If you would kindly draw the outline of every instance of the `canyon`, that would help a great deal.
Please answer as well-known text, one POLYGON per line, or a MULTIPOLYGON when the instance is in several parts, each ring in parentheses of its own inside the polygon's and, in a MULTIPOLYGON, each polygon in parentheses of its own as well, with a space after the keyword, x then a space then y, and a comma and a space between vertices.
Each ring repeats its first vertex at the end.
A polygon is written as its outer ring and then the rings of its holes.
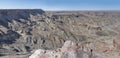
MULTIPOLYGON (((63 43, 68 42, 73 43, 75 47, 81 46, 85 46, 86 47, 84 48, 89 50, 88 53, 91 53, 91 48, 93 52, 93 54, 104 55, 108 55, 104 57, 101 57, 98 56, 98 58, 105 58, 105 57, 112 58, 119 58, 120 56, 120 33, 120 11, 46 11, 39 9, 2 9, 4 10, 0 10, 0 58, 29 58, 35 51, 41 49, 39 50, 47 51, 45 50, 52 51, 53 51, 60 48, 65 45, 66 47, 71 45, 66 45, 63 43), (77 42, 78 43, 82 44, 76 46, 77 42)), ((71 49, 76 51, 77 49, 71 48, 71 49)), ((67 56, 66 56, 62 58, 67 58, 67 56)), ((81 58, 83 57, 79 57, 77 58, 81 58)), ((83 52, 78 51, 81 53, 83 52)))

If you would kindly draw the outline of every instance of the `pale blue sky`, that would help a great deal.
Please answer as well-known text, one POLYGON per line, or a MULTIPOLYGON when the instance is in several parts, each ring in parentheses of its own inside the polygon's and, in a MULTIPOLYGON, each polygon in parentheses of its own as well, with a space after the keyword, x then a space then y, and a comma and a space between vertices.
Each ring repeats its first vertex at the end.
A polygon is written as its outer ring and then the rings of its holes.
POLYGON ((38 8, 45 10, 120 10, 120 0, 0 0, 0 9, 30 9, 28 8, 33 9, 40 9, 38 8))

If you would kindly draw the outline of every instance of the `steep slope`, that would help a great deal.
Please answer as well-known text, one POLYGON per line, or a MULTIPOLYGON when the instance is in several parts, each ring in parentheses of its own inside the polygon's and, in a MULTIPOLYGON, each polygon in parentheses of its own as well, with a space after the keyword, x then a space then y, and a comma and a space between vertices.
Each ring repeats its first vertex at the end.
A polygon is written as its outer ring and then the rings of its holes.
POLYGON ((26 51, 24 44, 26 43, 21 43, 25 41, 21 41, 24 39, 22 38, 21 40, 21 37, 23 37, 21 33, 20 32, 21 30, 25 29, 26 26, 26 29, 29 23, 33 24, 32 23, 31 19, 30 21, 31 16, 37 16, 42 14, 45 13, 43 10, 39 9, 3 9, 5 10, 0 10, 0 55, 15 53, 21 51, 21 49, 25 49, 26 51), (18 48, 21 47, 20 49, 18 48), (18 43, 17 41, 18 39, 18 43), (20 39, 20 43, 19 41, 20 39))

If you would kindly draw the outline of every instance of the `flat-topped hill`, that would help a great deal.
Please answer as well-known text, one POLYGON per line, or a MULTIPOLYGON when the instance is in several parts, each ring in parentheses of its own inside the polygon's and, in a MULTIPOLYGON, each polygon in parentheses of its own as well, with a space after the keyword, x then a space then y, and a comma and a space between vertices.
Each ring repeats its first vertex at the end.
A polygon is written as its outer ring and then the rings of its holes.
POLYGON ((8 27, 8 22, 12 22, 13 20, 18 21, 21 19, 23 19, 28 20, 30 17, 30 15, 34 15, 32 16, 39 15, 44 13, 46 12, 40 9, 0 9, 0 24, 6 27, 8 27))

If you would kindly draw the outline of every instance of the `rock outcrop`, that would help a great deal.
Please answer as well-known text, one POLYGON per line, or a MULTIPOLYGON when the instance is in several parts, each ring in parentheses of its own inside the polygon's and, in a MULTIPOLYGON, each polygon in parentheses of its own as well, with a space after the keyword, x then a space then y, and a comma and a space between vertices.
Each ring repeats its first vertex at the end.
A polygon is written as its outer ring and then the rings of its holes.
POLYGON ((75 43, 71 41, 66 41, 64 45, 62 46, 63 47, 55 50, 48 50, 40 49, 35 51, 29 58, 120 58, 119 52, 117 51, 115 51, 117 50, 113 48, 111 49, 106 47, 110 47, 108 46, 102 45, 102 47, 100 46, 101 49, 100 49, 96 47, 94 47, 89 44, 88 45, 79 43, 75 43))

